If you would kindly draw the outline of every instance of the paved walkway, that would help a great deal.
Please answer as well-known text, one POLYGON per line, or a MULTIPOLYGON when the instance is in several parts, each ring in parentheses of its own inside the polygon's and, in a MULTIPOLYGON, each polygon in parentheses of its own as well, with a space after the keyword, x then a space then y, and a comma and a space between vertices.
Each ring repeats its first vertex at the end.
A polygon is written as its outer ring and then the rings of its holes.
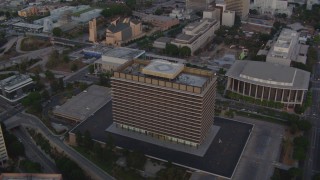
POLYGON ((131 131, 126 130, 121 128, 117 128, 115 124, 114 123, 105 130, 114 134, 115 134, 127 137, 146 142, 152 144, 164 147, 170 149, 194 155, 203 157, 207 151, 216 135, 220 129, 220 127, 214 125, 210 128, 209 133, 204 142, 197 148, 186 145, 174 143, 174 142, 165 141, 149 136, 131 131))

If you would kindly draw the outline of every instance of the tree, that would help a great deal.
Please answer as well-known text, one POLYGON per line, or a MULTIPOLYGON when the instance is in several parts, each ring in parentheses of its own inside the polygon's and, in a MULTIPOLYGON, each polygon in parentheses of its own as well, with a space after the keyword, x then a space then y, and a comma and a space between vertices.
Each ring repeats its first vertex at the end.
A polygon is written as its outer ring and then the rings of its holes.
POLYGON ((130 152, 127 158, 127 162, 128 166, 136 169, 143 170, 146 160, 146 159, 145 155, 140 152, 136 151, 132 151, 134 152, 130 152))
POLYGON ((309 142, 307 138, 302 136, 294 138, 294 146, 297 148, 302 148, 306 150, 309 144, 309 142))
POLYGON ((83 144, 83 140, 82 133, 79 131, 78 131, 75 133, 76 137, 76 142, 78 146, 81 146, 83 144))
POLYGON ((7 152, 8 152, 9 157, 14 158, 18 158, 20 156, 24 156, 25 154, 25 149, 23 145, 23 144, 16 140, 17 141, 11 142, 13 143, 8 144, 7 152))
POLYGON ((302 169, 294 167, 293 167, 289 169, 288 172, 290 175, 290 176, 294 178, 302 176, 303 172, 302 169))
POLYGON ((305 120, 301 120, 297 122, 298 127, 301 131, 305 131, 305 132, 310 130, 312 127, 312 125, 309 121, 305 120))
POLYGON ((77 71, 78 69, 77 63, 76 65, 74 62, 71 66, 71 70, 73 71, 77 71))
POLYGON ((54 36, 61 37, 63 33, 62 29, 58 27, 54 27, 56 28, 53 28, 52 32, 54 36))
POLYGON ((92 150, 95 156, 98 158, 103 156, 103 149, 99 143, 95 142, 93 146, 92 150))
POLYGON ((182 57, 189 57, 191 54, 191 49, 189 47, 185 46, 183 46, 183 47, 179 49, 179 55, 182 57))
POLYGON ((320 173, 318 173, 314 175, 312 179, 313 180, 320 180, 320 173))
POLYGON ((304 149, 300 147, 298 147, 294 149, 293 154, 293 159, 298 160, 304 160, 306 157, 306 153, 304 149))
POLYGON ((83 143, 84 147, 86 147, 88 149, 92 148, 93 144, 93 140, 92 139, 91 134, 87 129, 84 133, 83 139, 83 143))
POLYGON ((168 43, 167 45, 166 43, 165 52, 167 54, 173 56, 177 56, 179 53, 179 49, 176 45, 168 43))
POLYGON ((88 70, 90 74, 93 74, 94 72, 94 66, 95 65, 91 64, 88 66, 88 70))
POLYGON ((69 63, 70 61, 70 59, 68 55, 64 55, 63 58, 64 63, 69 63))
POLYGON ((185 172, 182 168, 181 168, 174 166, 171 165, 171 163, 168 163, 167 168, 163 169, 161 169, 161 170, 157 172, 157 176, 159 180, 183 180, 184 178, 183 179, 185 172))
POLYGON ((160 8, 156 9, 156 10, 154 14, 157 15, 162 15, 163 14, 163 10, 160 8))
POLYGON ((46 69, 45 74, 46 78, 49 80, 54 80, 55 78, 54 74, 51 72, 53 71, 47 70, 46 69))

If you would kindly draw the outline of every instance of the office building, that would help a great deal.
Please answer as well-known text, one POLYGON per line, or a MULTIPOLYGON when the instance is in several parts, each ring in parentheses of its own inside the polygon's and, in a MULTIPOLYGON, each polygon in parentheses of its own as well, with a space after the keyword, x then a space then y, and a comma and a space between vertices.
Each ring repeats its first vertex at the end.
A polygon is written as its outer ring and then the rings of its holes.
POLYGON ((287 107, 293 107, 296 105, 300 105, 303 103, 306 92, 308 90, 310 77, 310 73, 299 69, 283 65, 266 62, 262 62, 241 60, 242 61, 236 61, 227 72, 226 75, 228 79, 226 90, 240 95, 249 97, 253 98, 257 100, 280 103, 284 104, 287 107))
POLYGON ((266 61, 268 62, 282 64, 288 66, 290 66, 292 61, 299 62, 305 64, 306 62, 307 54, 309 45, 300 44, 299 41, 300 33, 297 32, 293 30, 284 28, 281 32, 277 40, 272 46, 269 51, 267 55, 266 61))
POLYGON ((261 14, 272 14, 272 15, 281 13, 282 14, 286 14, 290 17, 292 13, 292 9, 293 8, 289 7, 288 2, 287 0, 254 0, 252 4, 250 5, 251 7, 251 9, 255 9, 261 14))
POLYGON ((1 92, 0 93, 0 97, 1 97, 6 100, 13 103, 18 101, 27 96, 32 89, 34 84, 32 79, 27 75, 18 74, 20 75, 14 75, 5 79, 0 81, 0 88, 1 92))
MULTIPOLYGON (((214 36, 214 32, 218 29, 219 29, 220 25, 219 21, 218 21, 214 19, 204 18, 200 20, 201 21, 191 23, 186 26, 183 30, 181 34, 177 35, 177 37, 170 43, 179 47, 183 47, 185 46, 190 48, 192 56, 198 49, 199 49, 207 44, 214 36)), ((212 11, 211 13, 212 13, 211 17, 217 16, 216 15, 216 11, 212 11)), ((205 17, 208 14, 204 14, 205 17)))
POLYGON ((172 17, 156 15, 148 14, 150 15, 145 14, 145 16, 141 17, 142 19, 142 21, 150 23, 154 26, 159 28, 162 32, 163 31, 170 29, 170 28, 179 24, 179 20, 175 17, 174 18, 172 17))
POLYGON ((232 27, 234 25, 235 21, 235 11, 229 11, 227 10, 223 12, 222 17, 222 23, 220 23, 224 26, 232 27))
POLYGON ((113 119, 117 127, 133 131, 164 140, 185 144, 191 146, 196 147, 202 143, 208 134, 208 130, 212 127, 214 114, 215 100, 216 79, 211 71, 186 67, 182 64, 174 63, 162 60, 154 60, 150 61, 144 60, 132 60, 123 65, 114 73, 112 78, 113 112, 113 119))
POLYGON ((89 41, 93 42, 97 42, 97 28, 96 19, 91 20, 93 21, 89 21, 89 41))
POLYGON ((8 159, 8 156, 5 143, 3 134, 1 124, 0 125, 0 165, 3 167, 6 163, 8 159))
POLYGON ((249 13, 250 0, 224 0, 224 1, 226 5, 226 10, 233 11, 235 11, 236 15, 238 15, 242 20, 247 18, 249 13))
POLYGON ((186 0, 186 9, 189 9, 195 11, 202 11, 206 9, 211 3, 213 3, 214 0, 186 0))

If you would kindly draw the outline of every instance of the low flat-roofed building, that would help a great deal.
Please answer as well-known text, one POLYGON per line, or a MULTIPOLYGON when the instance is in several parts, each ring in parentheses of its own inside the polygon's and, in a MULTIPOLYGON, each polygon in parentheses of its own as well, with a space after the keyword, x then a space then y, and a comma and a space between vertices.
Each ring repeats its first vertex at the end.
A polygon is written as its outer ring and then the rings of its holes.
POLYGON ((114 47, 114 48, 103 46, 94 46, 87 48, 83 49, 83 51, 86 55, 95 57, 99 59, 94 62, 94 65, 95 73, 106 72, 112 71, 116 70, 119 66, 125 63, 129 60, 135 59, 141 57, 145 54, 145 51, 141 50, 128 48, 124 47, 114 47))
POLYGON ((242 61, 236 61, 227 72, 226 75, 228 79, 226 90, 245 96, 248 96, 262 101, 266 101, 279 102, 283 104, 288 107, 293 107, 296 105, 302 105, 307 89, 308 91, 310 77, 310 73, 302 70, 284 65, 271 63, 267 62, 263 62, 240 60, 242 61))
POLYGON ((133 131, 161 139, 196 147, 200 145, 208 135, 209 130, 213 124, 215 100, 216 78, 211 71, 186 67, 182 64, 177 64, 161 60, 147 61, 149 60, 132 60, 121 66, 117 71, 113 73, 112 82, 113 110, 113 117, 116 127, 133 131))
POLYGON ((185 46, 190 48, 192 56, 194 52, 201 48, 213 38, 215 34, 213 33, 220 27, 220 23, 214 19, 211 19, 205 18, 198 22, 194 22, 189 24, 184 28, 182 33, 177 36, 171 43, 179 47, 183 47, 185 46))
POLYGON ((92 85, 86 90, 82 92, 76 96, 69 99, 66 103, 61 106, 57 106, 53 111, 53 114, 58 117, 64 118, 64 119, 73 121, 80 122, 85 120, 92 115, 103 106, 108 102, 110 101, 111 97, 111 92, 109 88, 104 87, 96 85, 92 85))
POLYGON ((0 125, 0 166, 4 167, 4 166, 9 158, 7 152, 6 145, 5 143, 3 134, 1 124, 0 125))
POLYGON ((25 32, 27 31, 36 32, 42 32, 43 28, 43 26, 35 24, 23 23, 24 22, 19 22, 17 23, 16 23, 12 25, 14 29, 25 32))
POLYGON ((54 174, 30 173, 3 173, 0 175, 0 179, 3 180, 61 180, 63 179, 61 174, 54 174))
POLYGON ((171 42, 173 39, 171 38, 165 37, 161 37, 157 39, 156 39, 153 44, 153 47, 161 49, 165 49, 167 44, 171 42))
POLYGON ((33 87, 34 84, 32 79, 27 75, 20 74, 18 75, 14 75, 5 79, 0 81, 0 86, 1 90, 0 97, 1 97, 8 101, 12 103, 16 102, 27 96, 33 87))

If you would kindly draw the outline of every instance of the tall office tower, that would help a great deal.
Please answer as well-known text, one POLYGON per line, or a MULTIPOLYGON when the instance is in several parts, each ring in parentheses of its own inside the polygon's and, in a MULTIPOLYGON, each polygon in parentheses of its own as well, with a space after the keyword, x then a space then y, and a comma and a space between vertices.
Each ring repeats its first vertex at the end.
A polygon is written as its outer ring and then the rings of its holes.
POLYGON ((224 1, 226 5, 226 10, 233 11, 237 12, 236 13, 236 15, 240 16, 241 19, 243 19, 247 18, 249 13, 249 9, 250 1, 248 0, 224 0, 224 1))
POLYGON ((0 127, 0 165, 3 166, 6 162, 8 160, 8 156, 5 143, 2 131, 1 124, 0 127))
POLYGON ((173 63, 162 60, 145 61, 147 60, 132 60, 124 64, 115 72, 112 78, 113 112, 114 123, 118 128, 122 128, 157 138, 196 147, 202 143, 206 137, 213 124, 215 103, 216 79, 211 71, 186 67, 182 64, 173 63))
POLYGON ((93 42, 97 42, 97 30, 96 19, 91 20, 93 21, 89 21, 89 41, 93 42))
POLYGON ((207 9, 210 4, 214 2, 214 0, 186 0, 186 9, 190 9, 196 11, 201 11, 207 9))

